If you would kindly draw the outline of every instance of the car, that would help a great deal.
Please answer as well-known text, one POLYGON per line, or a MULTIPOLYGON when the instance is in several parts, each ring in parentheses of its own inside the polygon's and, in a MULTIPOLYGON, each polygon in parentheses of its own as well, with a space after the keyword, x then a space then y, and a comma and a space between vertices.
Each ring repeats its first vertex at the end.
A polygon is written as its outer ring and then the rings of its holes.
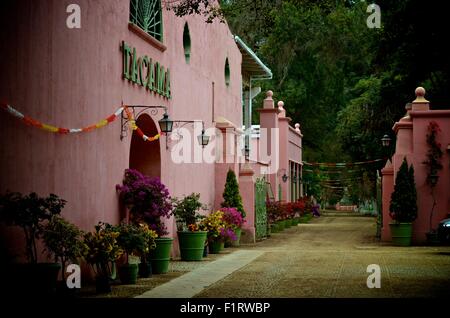
POLYGON ((441 221, 438 226, 438 237, 440 242, 444 244, 450 244, 450 218, 448 218, 441 221))

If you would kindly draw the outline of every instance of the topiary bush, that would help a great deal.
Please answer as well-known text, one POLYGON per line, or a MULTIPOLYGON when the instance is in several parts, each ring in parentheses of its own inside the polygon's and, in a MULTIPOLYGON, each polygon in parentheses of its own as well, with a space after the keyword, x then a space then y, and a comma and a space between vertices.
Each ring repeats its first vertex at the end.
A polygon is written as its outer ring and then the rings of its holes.
POLYGON ((243 207, 242 198, 239 191, 239 186, 237 181, 236 176, 233 170, 229 169, 226 180, 225 187, 223 194, 224 201, 221 203, 221 207, 231 208, 232 207, 236 208, 241 214, 244 219, 246 215, 243 207))
POLYGON ((417 195, 414 177, 414 169, 412 165, 408 168, 408 163, 405 157, 396 176, 394 191, 391 196, 390 207, 390 215, 392 219, 398 223, 409 223, 413 221, 417 218, 417 195))

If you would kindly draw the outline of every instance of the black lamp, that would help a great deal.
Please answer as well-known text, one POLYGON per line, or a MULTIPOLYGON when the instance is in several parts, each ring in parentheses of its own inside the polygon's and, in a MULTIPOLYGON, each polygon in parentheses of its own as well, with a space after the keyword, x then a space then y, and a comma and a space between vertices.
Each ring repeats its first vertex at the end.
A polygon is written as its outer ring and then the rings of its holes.
POLYGON ((209 144, 209 139, 210 137, 206 135, 205 136, 205 132, 203 128, 201 134, 197 136, 198 141, 201 146, 204 147, 209 144))
POLYGON ((383 148, 384 147, 389 147, 390 145, 391 139, 386 133, 383 137, 384 138, 381 138, 383 148))
POLYGON ((172 132, 173 125, 173 121, 171 120, 170 120, 169 116, 166 111, 163 116, 163 118, 158 121, 160 128, 161 132, 165 133, 169 133, 172 132))
POLYGON ((289 177, 285 174, 283 174, 282 179, 283 182, 287 182, 288 178, 289 177))

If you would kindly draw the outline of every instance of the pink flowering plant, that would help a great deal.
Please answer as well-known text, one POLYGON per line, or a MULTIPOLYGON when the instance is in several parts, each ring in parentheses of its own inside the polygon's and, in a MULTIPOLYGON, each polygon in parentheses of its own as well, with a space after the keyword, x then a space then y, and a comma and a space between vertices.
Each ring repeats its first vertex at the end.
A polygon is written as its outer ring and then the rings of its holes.
POLYGON ((145 175, 134 169, 126 169, 124 179, 122 185, 115 185, 122 201, 130 210, 131 221, 137 224, 142 223, 148 224, 151 229, 157 232, 158 236, 162 236, 167 234, 166 228, 161 218, 170 218, 172 214, 172 204, 170 195, 168 190, 158 177, 150 177, 145 175))
POLYGON ((234 230, 238 228, 241 228, 244 223, 245 223, 245 219, 243 218, 241 213, 235 208, 222 208, 219 210, 223 212, 223 218, 226 223, 234 230))
POLYGON ((236 239, 234 231, 230 227, 224 220, 224 212, 219 210, 218 210, 205 217, 201 222, 199 226, 201 230, 208 231, 207 238, 208 236, 208 241, 224 241, 234 236, 234 240, 236 239))

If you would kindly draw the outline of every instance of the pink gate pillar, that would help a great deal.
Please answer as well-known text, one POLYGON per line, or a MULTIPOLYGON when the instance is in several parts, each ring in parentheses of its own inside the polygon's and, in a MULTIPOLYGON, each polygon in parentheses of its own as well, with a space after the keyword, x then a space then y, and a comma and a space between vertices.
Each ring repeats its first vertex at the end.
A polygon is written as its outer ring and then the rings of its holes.
POLYGON ((237 147, 237 136, 239 133, 236 128, 232 123, 225 121, 221 122, 216 122, 217 133, 216 138, 221 138, 216 140, 216 155, 215 170, 215 186, 214 209, 219 209, 223 199, 222 195, 223 193, 226 181, 226 177, 229 169, 234 171, 238 180, 239 172, 239 165, 237 147))
POLYGON ((393 191, 394 187, 394 172, 392 163, 389 159, 385 166, 381 171, 382 175, 382 209, 383 217, 382 221, 383 221, 381 232, 381 241, 391 241, 391 236, 389 224, 391 220, 389 213, 390 196, 393 191))
POLYGON ((260 114, 260 134, 261 138, 258 158, 264 162, 270 162, 268 169, 269 169, 268 179, 271 185, 272 192, 274 193, 275 200, 279 200, 278 195, 278 180, 277 176, 278 164, 278 155, 279 153, 277 135, 278 137, 278 117, 279 109, 274 107, 274 102, 272 98, 273 92, 269 90, 266 94, 263 104, 263 108, 257 109, 260 114))
POLYGON ((244 210, 246 213, 246 222, 243 227, 242 230, 241 242, 246 243, 254 243, 255 241, 255 188, 254 171, 251 166, 246 162, 242 167, 239 176, 239 183, 240 193, 242 197, 244 210))
POLYGON ((278 113, 279 139, 279 162, 278 177, 278 181, 281 186, 281 198, 278 199, 286 202, 290 201, 289 198, 289 185, 291 182, 291 180, 285 182, 283 181, 280 182, 280 178, 285 174, 291 178, 290 174, 289 165, 288 153, 289 139, 288 135, 289 131, 289 124, 292 118, 286 117, 286 111, 283 106, 284 106, 284 102, 279 100, 278 104, 279 115, 278 113))

